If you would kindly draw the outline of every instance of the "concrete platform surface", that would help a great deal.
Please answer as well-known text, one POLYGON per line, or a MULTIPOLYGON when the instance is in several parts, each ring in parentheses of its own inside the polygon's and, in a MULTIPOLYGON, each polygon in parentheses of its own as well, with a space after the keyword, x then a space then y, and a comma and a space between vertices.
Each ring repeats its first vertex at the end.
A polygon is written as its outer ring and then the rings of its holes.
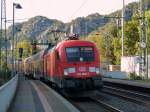
POLYGON ((29 80, 22 77, 20 77, 19 80, 16 94, 10 107, 8 111, 9 112, 79 112, 76 108, 62 97, 61 96, 46 85, 41 82, 37 80, 29 80))

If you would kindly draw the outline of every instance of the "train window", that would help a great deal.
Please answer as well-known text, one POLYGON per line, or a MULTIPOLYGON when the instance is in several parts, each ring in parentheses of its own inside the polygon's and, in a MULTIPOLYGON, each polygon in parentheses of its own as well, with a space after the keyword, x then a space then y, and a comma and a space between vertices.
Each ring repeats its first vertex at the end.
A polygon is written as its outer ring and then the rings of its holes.
POLYGON ((94 51, 92 47, 81 47, 80 50, 80 55, 83 59, 83 61, 89 61, 87 62, 91 61, 94 61, 94 51))
POLYGON ((71 62, 81 61, 85 62, 89 62, 94 61, 94 51, 92 47, 69 47, 71 48, 66 48, 67 58, 68 61, 71 62))
POLYGON ((72 47, 70 48, 66 48, 67 58, 68 61, 71 62, 79 61, 80 55, 79 50, 80 49, 76 47, 72 47))

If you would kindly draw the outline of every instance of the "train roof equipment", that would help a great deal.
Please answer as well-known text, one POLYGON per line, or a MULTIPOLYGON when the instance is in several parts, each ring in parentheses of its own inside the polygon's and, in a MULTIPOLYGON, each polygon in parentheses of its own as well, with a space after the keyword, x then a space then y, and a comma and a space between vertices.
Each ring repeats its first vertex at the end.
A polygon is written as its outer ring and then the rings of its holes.
POLYGON ((69 40, 79 40, 79 34, 69 34, 68 38, 66 39, 69 40))

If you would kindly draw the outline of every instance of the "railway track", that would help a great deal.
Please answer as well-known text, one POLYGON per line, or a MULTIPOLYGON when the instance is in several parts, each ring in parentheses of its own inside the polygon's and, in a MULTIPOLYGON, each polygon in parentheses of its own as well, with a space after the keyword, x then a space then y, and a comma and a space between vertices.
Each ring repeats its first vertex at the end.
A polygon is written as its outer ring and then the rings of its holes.
POLYGON ((97 99, 93 97, 90 97, 91 100, 95 102, 101 106, 102 106, 111 112, 122 112, 124 111, 120 110, 119 109, 114 107, 109 104, 108 104, 103 101, 97 99))
POLYGON ((145 94, 135 92, 131 91, 118 88, 108 86, 104 86, 104 89, 101 91, 104 93, 119 97, 120 97, 126 100, 133 101, 131 102, 138 103, 139 104, 147 107, 150 108, 150 96, 145 94))
POLYGON ((95 112, 123 112, 123 111, 116 108, 108 104, 103 101, 99 100, 95 97, 90 97, 88 98, 87 98, 83 100, 83 99, 79 101, 73 100, 69 100, 72 104, 82 112, 92 112, 90 111, 95 112))
MULTIPOLYGON (((123 111, 116 108, 107 103, 103 102, 105 101, 98 100, 98 99, 94 97, 83 98, 79 99, 81 98, 77 99, 78 98, 74 99, 71 99, 67 97, 64 96, 67 100, 73 104, 79 111, 80 109, 80 112, 123 112, 123 111)), ((54 87, 53 89, 59 93, 59 91, 57 91, 54 87)), ((50 87, 50 85, 46 83, 49 87, 50 87)))
POLYGON ((69 102, 73 104, 76 108, 82 112, 134 112, 132 111, 139 112, 150 112, 148 111, 143 111, 145 107, 146 108, 150 109, 150 96, 147 94, 138 93, 130 90, 126 90, 122 89, 116 87, 104 86, 104 90, 103 88, 97 95, 93 97, 83 98, 76 98, 72 99, 64 97, 69 101, 69 102), (135 107, 139 104, 140 104, 138 109, 135 107), (130 106, 128 109, 128 105, 132 105, 134 106, 130 106), (121 105, 120 103, 117 103, 121 101, 121 105))
POLYGON ((131 83, 131 85, 126 83, 117 82, 103 81, 104 85, 107 86, 112 87, 119 88, 123 89, 122 88, 126 90, 132 91, 140 93, 148 94, 149 96, 150 92, 150 88, 142 86, 136 85, 137 84, 132 85, 131 83))

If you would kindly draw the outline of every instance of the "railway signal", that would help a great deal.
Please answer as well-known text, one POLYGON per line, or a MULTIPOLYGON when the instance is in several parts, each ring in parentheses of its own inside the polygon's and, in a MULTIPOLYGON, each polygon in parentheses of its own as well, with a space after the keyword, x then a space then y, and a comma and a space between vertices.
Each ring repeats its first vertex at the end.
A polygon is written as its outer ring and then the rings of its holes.
POLYGON ((22 58, 23 50, 23 48, 19 48, 19 58, 22 58))
MULTIPOLYGON (((32 40, 31 42, 32 48, 32 55, 36 54, 37 52, 37 45, 45 45, 49 47, 47 48, 54 46, 57 42, 56 43, 52 42, 47 41, 49 40, 43 41, 41 40, 37 42, 36 40, 32 40)), ((55 37, 58 35, 56 34, 62 34, 66 35, 66 32, 58 30, 51 30, 50 34, 51 32, 54 36, 55 37)), ((55 38, 55 42, 56 41, 58 41, 58 38, 55 38)), ((76 35, 75 35, 76 37, 78 36, 76 35)), ((62 37, 61 40, 63 40, 62 37)))
POLYGON ((37 45, 45 45, 49 47, 49 46, 53 46, 52 43, 47 42, 49 41, 43 42, 38 42, 34 40, 31 42, 32 48, 32 55, 36 54, 37 52, 37 45))
POLYGON ((36 43, 35 41, 32 45, 32 53, 33 55, 37 53, 37 50, 36 43))

